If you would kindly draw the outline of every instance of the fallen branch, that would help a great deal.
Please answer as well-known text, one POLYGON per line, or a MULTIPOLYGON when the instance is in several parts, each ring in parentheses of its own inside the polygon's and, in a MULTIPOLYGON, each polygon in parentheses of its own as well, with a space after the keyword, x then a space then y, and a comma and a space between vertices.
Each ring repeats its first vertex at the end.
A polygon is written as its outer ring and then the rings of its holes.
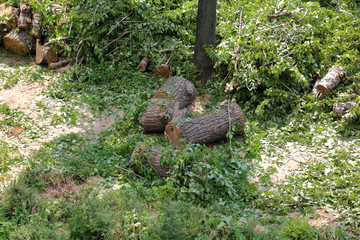
POLYGON ((56 63, 53 63, 49 64, 49 69, 55 69, 68 65, 70 62, 70 60, 68 59, 64 60, 63 60, 56 63))
POLYGON ((279 17, 288 16, 292 14, 292 12, 284 12, 286 13, 273 14, 269 14, 267 15, 268 19, 279 18, 279 17))

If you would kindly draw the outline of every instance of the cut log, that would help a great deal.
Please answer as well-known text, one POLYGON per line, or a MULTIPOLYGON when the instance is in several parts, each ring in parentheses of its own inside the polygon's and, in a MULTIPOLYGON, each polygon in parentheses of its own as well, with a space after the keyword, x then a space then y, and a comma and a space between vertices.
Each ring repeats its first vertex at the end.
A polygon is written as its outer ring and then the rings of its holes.
POLYGON ((323 94, 316 89, 317 86, 321 80, 322 79, 317 79, 314 86, 312 90, 312 93, 316 98, 321 99, 323 95, 323 94))
POLYGON ((39 12, 33 12, 32 17, 32 36, 37 39, 41 39, 42 33, 41 27, 42 19, 42 14, 39 12))
POLYGON ((142 175, 149 171, 154 170, 159 177, 166 177, 170 173, 172 169, 170 165, 162 167, 162 163, 163 159, 162 154, 164 152, 164 148, 160 146, 154 146, 150 147, 145 145, 143 142, 139 142, 136 146, 131 157, 130 162, 133 169, 135 173, 142 175))
POLYGON ((160 64, 162 65, 157 65, 156 70, 157 76, 160 77, 169 77, 170 73, 170 69, 168 65, 166 64, 160 64))
POLYGON ((335 65, 334 66, 330 68, 328 72, 322 80, 317 84, 316 89, 319 92, 323 94, 327 94, 333 91, 335 88, 346 75, 346 72, 341 66, 335 65))
POLYGON ((347 112, 349 110, 358 105, 354 102, 347 102, 343 103, 334 103, 333 108, 333 117, 340 117, 344 116, 347 112))
POLYGON ((25 31, 29 30, 31 26, 32 20, 31 8, 28 6, 24 4, 20 3, 20 16, 18 22, 18 28, 25 31))
POLYGON ((25 55, 32 50, 33 46, 35 45, 35 41, 33 37, 24 31, 19 31, 16 29, 14 29, 4 37, 4 45, 7 50, 15 54, 21 55, 25 55))
POLYGON ((145 72, 149 64, 149 59, 146 57, 144 57, 139 64, 138 67, 141 71, 141 72, 145 72))
POLYGON ((170 99, 178 101, 180 109, 188 107, 194 100, 197 94, 197 91, 194 85, 189 81, 181 77, 170 77, 163 85, 153 96, 153 98, 157 98, 170 99))
POLYGON ((40 64, 44 63, 49 64, 55 63, 58 61, 58 57, 56 53, 53 51, 51 47, 47 46, 42 46, 40 43, 40 39, 37 39, 36 50, 36 58, 35 63, 39 65, 40 64))
POLYGON ((163 133, 168 122, 170 122, 171 118, 174 113, 178 111, 179 107, 179 103, 176 101, 171 101, 167 99, 162 99, 152 98, 154 99, 150 99, 150 103, 146 110, 144 117, 140 120, 144 128, 145 132, 150 133, 163 133))
POLYGON ((60 61, 56 63, 53 63, 49 64, 49 69, 56 69, 67 65, 71 62, 70 61, 69 59, 65 59, 65 60, 60 61))
POLYGON ((11 7, 6 7, 6 5, 5 4, 1 4, 0 7, 0 19, 4 19, 0 22, 0 35, 4 35, 17 26, 18 19, 19 15, 19 10, 20 9, 9 6, 11 7))
POLYGON ((181 146, 180 140, 183 139, 186 144, 191 143, 195 143, 206 144, 213 143, 226 138, 227 132, 234 127, 239 127, 239 129, 233 134, 238 135, 243 132, 245 120, 244 119, 244 115, 240 107, 236 103, 232 103, 229 107, 227 102, 213 110, 213 113, 203 114, 190 118, 184 118, 180 121, 169 122, 165 129, 165 133, 167 137, 178 150, 181 146))

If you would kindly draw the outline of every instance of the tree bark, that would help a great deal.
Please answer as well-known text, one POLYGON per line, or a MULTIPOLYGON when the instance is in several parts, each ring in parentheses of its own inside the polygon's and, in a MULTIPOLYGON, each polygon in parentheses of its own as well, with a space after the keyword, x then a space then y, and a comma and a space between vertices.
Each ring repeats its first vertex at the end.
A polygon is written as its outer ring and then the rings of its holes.
POLYGON ((335 88, 346 75, 346 72, 341 66, 335 65, 331 67, 328 72, 322 80, 317 84, 316 89, 318 91, 323 94, 327 94, 333 91, 335 88))
POLYGON ((201 73, 200 78, 202 83, 205 83, 210 80, 213 76, 215 72, 211 59, 204 50, 204 46, 208 46, 211 45, 214 49, 215 47, 216 19, 216 14, 217 0, 199 0, 198 5, 197 21, 196 36, 195 48, 194 59, 194 63, 197 67, 197 68, 201 73))
POLYGON ((42 33, 41 29, 42 15, 40 12, 33 12, 32 17, 32 25, 33 31, 32 36, 37 39, 41 39, 42 33))
POLYGON ((11 32, 4 37, 4 45, 7 50, 15 54, 21 55, 25 55, 32 50, 33 46, 35 45, 35 41, 34 38, 24 31, 17 31, 14 28, 11 32))
POLYGON ((180 140, 184 139, 185 143, 195 143, 206 144, 213 143, 226 138, 227 132, 234 126, 241 127, 235 133, 236 136, 243 132, 245 120, 244 119, 244 115, 240 107, 235 103, 233 103, 228 106, 228 102, 219 106, 211 113, 199 115, 191 118, 177 118, 176 121, 170 122, 165 129, 165 133, 167 137, 178 150, 181 146, 180 140))
POLYGON ((11 7, 6 7, 5 3, 0 5, 0 18, 6 18, 1 22, 0 23, 0 35, 4 35, 17 26, 18 19, 19 15, 19 10, 20 9, 9 6, 11 7))
POLYGON ((194 85, 189 81, 181 77, 170 77, 163 85, 153 96, 153 98, 156 98, 171 99, 179 102, 179 107, 180 109, 188 107, 194 100, 197 94, 197 91, 194 85))
POLYGON ((36 47, 36 58, 35 63, 39 65, 40 64, 44 63, 49 64, 55 63, 58 61, 58 57, 56 53, 53 51, 51 47, 47 46, 42 46, 40 43, 40 39, 37 39, 36 42, 37 42, 36 47))
POLYGON ((140 72, 145 72, 149 64, 149 59, 146 57, 144 57, 141 61, 139 65, 138 64, 138 68, 142 71, 140 72))
POLYGON ((345 115, 349 109, 350 109, 358 105, 354 102, 347 102, 343 103, 334 103, 333 108, 333 117, 341 117, 345 115))
POLYGON ((154 146, 150 147, 145 145, 143 142, 139 142, 135 148, 131 157, 130 162, 133 169, 135 173, 142 175, 147 172, 153 169, 159 177, 166 177, 172 169, 170 165, 163 167, 161 166, 163 161, 162 156, 163 151, 164 153, 164 148, 160 146, 154 146))
POLYGON ((144 128, 145 132, 150 133, 163 133, 165 129, 165 127, 171 118, 174 113, 178 111, 179 107, 179 103, 176 101, 171 100, 167 99, 163 99, 153 98, 154 99, 150 99, 150 103, 146 110, 144 117, 140 119, 141 122, 144 128))
POLYGON ((67 59, 54 63, 49 64, 49 69, 56 69, 67 65, 71 62, 70 61, 69 59, 67 59))
POLYGON ((32 20, 31 12, 31 8, 28 6, 24 4, 20 3, 20 15, 18 23, 18 28, 25 31, 29 30, 31 26, 32 20))

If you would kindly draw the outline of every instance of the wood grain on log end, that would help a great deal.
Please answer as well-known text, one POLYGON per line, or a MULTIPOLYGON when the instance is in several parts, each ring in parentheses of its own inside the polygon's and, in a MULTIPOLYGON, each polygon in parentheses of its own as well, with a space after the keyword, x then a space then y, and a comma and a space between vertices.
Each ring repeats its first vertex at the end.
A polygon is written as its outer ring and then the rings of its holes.
POLYGON ((162 153, 164 152, 164 148, 161 146, 146 146, 146 144, 140 141, 136 146, 131 157, 130 162, 134 172, 141 175, 145 172, 149 171, 154 170, 159 177, 166 177, 172 169, 170 165, 163 167, 161 166, 162 158, 162 153))
POLYGON ((33 37, 28 34, 24 31, 15 31, 15 29, 14 28, 11 32, 4 37, 4 45, 7 50, 15 54, 24 56, 25 55, 29 52, 30 52, 35 42, 33 37))
POLYGON ((170 69, 168 65, 164 64, 160 65, 159 64, 156 68, 156 72, 158 77, 169 77, 170 73, 170 69))
POLYGON ((180 130, 177 128, 176 124, 172 123, 170 123, 166 125, 165 130, 165 134, 167 139, 172 142, 174 146, 176 149, 180 149, 182 145, 180 141, 182 137, 181 134, 180 130))

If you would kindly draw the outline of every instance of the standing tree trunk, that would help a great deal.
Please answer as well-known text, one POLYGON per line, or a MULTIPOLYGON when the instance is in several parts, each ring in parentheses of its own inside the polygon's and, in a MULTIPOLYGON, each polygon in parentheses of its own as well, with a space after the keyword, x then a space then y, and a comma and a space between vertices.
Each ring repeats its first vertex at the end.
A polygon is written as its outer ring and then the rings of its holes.
POLYGON ((201 73, 200 78, 202 83, 205 83, 212 78, 215 72, 212 62, 211 58, 206 54, 204 47, 205 46, 211 45, 212 48, 215 48, 215 43, 216 21, 216 14, 217 0, 199 0, 198 5, 197 23, 196 36, 195 50, 194 57, 194 63, 197 67, 197 68, 201 73))

